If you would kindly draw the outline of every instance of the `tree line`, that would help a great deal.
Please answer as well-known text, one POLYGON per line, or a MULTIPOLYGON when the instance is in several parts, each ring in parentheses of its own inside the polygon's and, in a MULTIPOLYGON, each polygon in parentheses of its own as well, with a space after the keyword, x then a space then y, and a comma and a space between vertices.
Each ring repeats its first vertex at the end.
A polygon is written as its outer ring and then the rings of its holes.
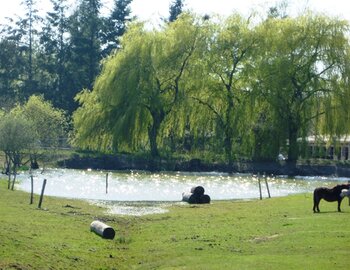
POLYGON ((339 19, 311 13, 306 13, 295 18, 271 16, 258 23, 252 18, 246 18, 236 13, 226 19, 203 17, 188 13, 182 13, 177 20, 159 29, 147 30, 142 23, 134 23, 123 36, 120 50, 105 60, 101 72, 95 81, 92 90, 86 89, 77 95, 80 106, 73 115, 74 125, 76 129, 75 142, 78 146, 105 151, 149 151, 153 157, 168 153, 181 152, 212 156, 214 160, 224 153, 224 160, 230 164, 236 159, 275 160, 280 151, 287 154, 289 161, 295 162, 306 148, 305 137, 324 135, 339 136, 349 133, 349 57, 348 22, 339 19))
POLYGON ((270 8, 266 18, 246 17, 235 13, 224 19, 210 15, 201 16, 182 10, 183 2, 178 0, 172 2, 169 8, 170 14, 163 24, 151 29, 135 18, 131 18, 130 0, 116 0, 110 16, 102 17, 100 13, 101 2, 97 0, 80 0, 72 13, 68 17, 66 1, 51 0, 53 9, 44 20, 38 18, 34 0, 26 0, 28 14, 12 25, 3 28, 0 43, 0 99, 3 108, 13 108, 16 103, 24 104, 33 94, 39 94, 53 106, 65 111, 72 120, 71 143, 81 148, 113 153, 119 152, 148 153, 154 158, 161 156, 188 155, 193 158, 205 158, 211 161, 221 160, 231 164, 237 159, 260 160, 275 160, 279 153, 284 152, 293 163, 301 156, 308 156, 305 137, 325 135, 335 138, 349 133, 349 26, 347 22, 338 18, 307 12, 294 18, 288 16, 277 7, 270 8), (35 24, 41 24, 44 30, 39 33, 35 24))
MULTIPOLYGON (((11 183, 13 188, 18 167, 27 164, 32 168, 38 168, 38 159, 47 161, 56 153, 58 148, 66 146, 69 135, 72 131, 71 116, 77 105, 73 97, 84 88, 91 88, 96 77, 100 71, 102 60, 120 48, 120 38, 126 30, 128 23, 138 18, 131 17, 130 5, 133 0, 114 0, 109 14, 101 14, 102 5, 100 0, 77 0, 73 9, 68 6, 68 0, 50 0, 53 9, 48 11, 44 17, 39 16, 38 6, 41 1, 31 0, 23 0, 21 3, 26 11, 21 17, 13 18, 7 18, 7 23, 0 26, 0 149, 4 154, 4 161, 3 172, 9 176, 9 189, 11 183)), ((169 7, 170 16, 164 22, 172 22, 182 11, 182 0, 176 0, 171 3, 169 7)))
MULTIPOLYGON (((22 5, 26 11, 21 17, 9 18, 7 23, 0 26, 0 101, 1 107, 12 108, 16 102, 25 102, 32 94, 42 94, 46 99, 51 101, 55 106, 65 110, 70 114, 77 108, 77 104, 74 100, 75 95, 84 88, 91 88, 96 77, 100 71, 100 61, 119 47, 119 40, 126 30, 127 23, 137 18, 132 17, 130 5, 133 0, 114 0, 108 14, 102 14, 102 0, 76 0, 74 8, 70 7, 67 0, 50 0, 52 9, 48 11, 42 18, 38 9, 40 1, 36 0, 23 0, 22 5)), ((181 11, 182 1, 176 0, 168 7, 171 12, 170 20, 176 18, 176 14, 181 11)))

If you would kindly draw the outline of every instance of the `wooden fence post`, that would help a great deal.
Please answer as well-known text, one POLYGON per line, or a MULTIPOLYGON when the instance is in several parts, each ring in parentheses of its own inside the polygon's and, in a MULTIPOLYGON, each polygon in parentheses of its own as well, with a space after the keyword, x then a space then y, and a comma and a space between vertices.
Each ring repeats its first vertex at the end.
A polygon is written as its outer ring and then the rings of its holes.
POLYGON ((108 171, 106 174, 106 195, 108 192, 108 171))
POLYGON ((31 193, 30 200, 30 204, 33 204, 33 192, 34 186, 33 179, 33 175, 29 176, 31 177, 31 193))
POLYGON ((13 192, 14 188, 15 182, 16 181, 17 171, 16 166, 14 166, 13 177, 11 189, 13 192))
POLYGON ((268 197, 271 198, 270 192, 268 184, 268 183, 265 175, 264 177, 266 186, 268 194, 268 197))
POLYGON ((38 206, 38 208, 41 208, 41 205, 43 200, 44 192, 46 184, 46 181, 48 180, 44 179, 42 189, 40 198, 38 206))
MULTIPOLYGON (((349 203, 349 207, 350 205, 350 197, 348 197, 349 203)), ((348 180, 348 184, 350 184, 350 180, 348 180)))
POLYGON ((260 200, 262 200, 262 194, 261 183, 260 176, 258 173, 258 180, 259 188, 260 200))

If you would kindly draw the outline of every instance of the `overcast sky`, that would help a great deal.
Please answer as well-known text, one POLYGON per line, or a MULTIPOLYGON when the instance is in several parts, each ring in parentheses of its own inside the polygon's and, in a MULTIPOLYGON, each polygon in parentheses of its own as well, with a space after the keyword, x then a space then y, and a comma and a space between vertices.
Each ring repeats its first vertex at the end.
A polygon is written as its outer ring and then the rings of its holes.
MULTIPOLYGON (((227 15, 235 11, 247 16, 253 11, 264 12, 270 7, 282 1, 274 0, 184 0, 185 8, 200 14, 214 14, 212 13, 227 15)), ((322 12, 332 16, 338 16, 346 19, 350 21, 350 0, 287 0, 289 8, 288 10, 288 14, 294 15, 309 9, 315 11, 322 12)), ((160 17, 168 17, 170 3, 173 0, 133 0, 131 6, 133 14, 144 20, 155 20, 160 17)), ((0 12, 0 24, 5 22, 5 17, 14 17, 16 14, 19 15, 23 12, 23 8, 20 4, 23 0, 11 0, 1 5, 0 12)), ((36 0, 38 8, 42 11, 46 11, 50 9, 51 5, 49 0, 36 0)), ((112 7, 113 0, 101 0, 105 7, 106 6, 110 8, 112 7)), ((76 3, 76 0, 68 0, 71 4, 76 3)))

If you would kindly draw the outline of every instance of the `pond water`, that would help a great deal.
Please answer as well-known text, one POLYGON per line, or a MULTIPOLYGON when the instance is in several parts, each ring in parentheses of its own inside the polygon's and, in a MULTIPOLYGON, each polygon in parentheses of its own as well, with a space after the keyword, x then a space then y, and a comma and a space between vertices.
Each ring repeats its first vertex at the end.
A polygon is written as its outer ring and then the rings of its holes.
MULTIPOLYGON (((245 199, 259 198, 259 191, 258 180, 256 176, 245 174, 228 174, 215 172, 207 173, 196 173, 174 172, 151 173, 141 171, 119 172, 108 172, 108 193, 106 193, 106 176, 107 172, 103 171, 65 169, 47 169, 43 173, 38 170, 33 173, 34 179, 34 192, 40 194, 43 180, 47 179, 45 194, 54 196, 83 199, 98 200, 123 201, 181 201, 183 192, 188 193, 193 186, 202 185, 205 189, 205 193, 209 195, 212 200, 245 199)), ((274 197, 297 193, 312 192, 315 187, 322 186, 333 186, 339 183, 348 181, 348 178, 316 177, 301 177, 289 178, 281 176, 277 177, 266 177, 269 187, 271 195, 274 197)), ((31 187, 31 183, 29 174, 22 173, 18 178, 20 180, 19 187, 21 189, 30 192, 31 187)), ((262 184, 263 196, 267 196, 266 186, 262 177, 262 184)))
MULTIPOLYGON (((43 180, 47 179, 45 195, 91 200, 106 205, 112 213, 125 214, 142 214, 148 210, 152 213, 163 212, 165 202, 181 202, 183 192, 188 193, 192 187, 200 185, 205 188, 205 192, 214 200, 249 199, 260 198, 258 177, 246 174, 229 174, 216 172, 204 173, 169 172, 154 173, 139 171, 120 172, 115 171, 111 172, 88 170, 60 169, 47 169, 43 171, 38 170, 33 173, 34 185, 34 192, 40 195, 43 180), (108 172, 108 193, 106 193, 106 178, 108 172)), ((279 176, 277 177, 266 177, 270 192, 272 197, 286 196, 290 194, 312 192, 317 186, 332 186, 350 180, 346 178, 318 177, 297 177, 291 178, 279 176)), ((23 173, 17 177, 20 181, 18 185, 19 189, 30 192, 31 188, 30 174, 23 173)), ((263 197, 268 197, 264 179, 261 177, 263 197)))

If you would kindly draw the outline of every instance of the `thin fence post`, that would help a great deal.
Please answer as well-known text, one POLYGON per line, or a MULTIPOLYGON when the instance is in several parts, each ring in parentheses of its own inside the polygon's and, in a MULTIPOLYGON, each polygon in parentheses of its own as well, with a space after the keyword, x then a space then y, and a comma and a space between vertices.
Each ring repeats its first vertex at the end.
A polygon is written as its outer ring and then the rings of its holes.
POLYGON ((11 170, 9 170, 8 173, 8 189, 10 189, 11 185, 11 170))
POLYGON ((258 173, 258 180, 259 188, 260 200, 262 200, 262 194, 261 183, 260 176, 258 173))
POLYGON ((108 194, 108 171, 106 174, 106 194, 108 194))
POLYGON ((268 197, 271 198, 269 187, 266 176, 264 176, 264 178, 267 190, 268 194, 268 197))
POLYGON ((15 167, 14 172, 12 182, 11 190, 13 191, 14 190, 15 180, 16 182, 17 171, 15 167))
MULTIPOLYGON (((348 197, 349 203, 349 207, 350 205, 350 197, 348 197)), ((350 180, 348 180, 348 184, 350 184, 350 180)))
POLYGON ((41 193, 39 202, 38 207, 39 208, 41 208, 42 203, 45 189, 46 183, 46 181, 48 180, 44 179, 41 193))
POLYGON ((34 186, 33 179, 33 175, 29 176, 31 177, 31 193, 30 200, 30 204, 33 204, 33 194, 34 190, 33 192, 34 186))

